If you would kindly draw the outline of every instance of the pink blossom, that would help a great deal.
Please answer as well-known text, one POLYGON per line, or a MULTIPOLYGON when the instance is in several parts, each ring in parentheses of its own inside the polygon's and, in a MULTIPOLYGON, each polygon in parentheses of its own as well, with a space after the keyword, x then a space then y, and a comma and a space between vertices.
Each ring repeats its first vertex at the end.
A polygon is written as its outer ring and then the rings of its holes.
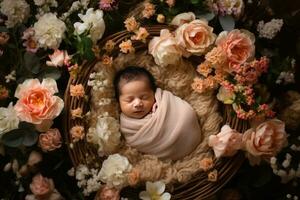
POLYGON ((99 4, 99 8, 102 10, 106 11, 110 11, 118 9, 118 1, 116 0, 100 0, 99 4))
POLYGON ((52 151, 56 149, 61 147, 62 140, 61 137, 60 131, 56 128, 54 129, 50 129, 45 133, 41 133, 39 136, 39 145, 42 149, 44 151, 52 151))
POLYGON ((101 190, 99 195, 96 196, 95 200, 119 200, 120 198, 120 191, 114 188, 109 188, 108 186, 104 186, 101 190))
POLYGON ((46 63, 48 66, 61 67, 64 65, 68 66, 72 63, 70 63, 71 58, 68 54, 67 51, 60 50, 56 49, 53 54, 49 55, 50 61, 47 61, 46 63))
POLYGON ((48 198, 54 190, 54 183, 52 179, 49 179, 44 177, 40 174, 38 174, 34 176, 30 185, 30 188, 35 197, 40 200, 44 199, 48 199, 48 198))

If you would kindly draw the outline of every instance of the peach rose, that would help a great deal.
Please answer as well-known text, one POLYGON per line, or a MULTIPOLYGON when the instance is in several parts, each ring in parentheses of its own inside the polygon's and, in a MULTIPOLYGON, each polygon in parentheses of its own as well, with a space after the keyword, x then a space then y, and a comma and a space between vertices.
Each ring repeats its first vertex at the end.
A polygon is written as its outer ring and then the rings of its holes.
POLYGON ((54 187, 54 183, 52 179, 49 179, 42 176, 41 174, 38 174, 34 176, 30 185, 30 188, 35 197, 39 200, 42 199, 48 199, 49 197, 53 192, 55 188, 54 187))
POLYGON ((114 188, 109 188, 108 186, 104 186, 101 190, 99 195, 99 192, 95 199, 96 200, 119 200, 120 198, 120 191, 114 188))
POLYGON ((49 123, 49 120, 51 120, 58 116, 64 107, 64 103, 62 99, 53 95, 58 92, 56 83, 54 79, 47 78, 43 79, 42 83, 37 79, 30 79, 26 80, 21 84, 19 84, 15 92, 15 97, 19 98, 19 99, 14 107, 16 111, 19 118, 24 121, 35 124, 49 123))
POLYGON ((216 40, 216 45, 224 51, 226 55, 228 65, 228 69, 225 70, 229 72, 233 71, 232 70, 231 67, 235 66, 233 65, 241 64, 252 58, 253 58, 255 51, 255 46, 254 44, 255 40, 255 36, 251 33, 249 31, 243 30, 239 30, 235 29, 229 32, 225 31, 221 32, 216 40))
POLYGON ((194 13, 192 12, 184 12, 186 13, 181 13, 175 16, 172 20, 170 24, 173 25, 180 26, 184 24, 184 23, 188 23, 196 19, 196 17, 194 13))
POLYGON ((180 26, 175 32, 175 37, 177 41, 177 44, 183 48, 185 51, 183 56, 188 57, 193 54, 194 55, 202 55, 206 53, 214 42, 216 38, 216 36, 213 32, 213 28, 209 26, 207 21, 203 19, 199 20, 195 20, 189 23, 186 23, 180 26))
POLYGON ((250 163, 251 161, 251 156, 258 157, 262 157, 269 158, 276 155, 284 146, 287 142, 287 135, 285 131, 285 123, 277 119, 272 119, 262 123, 254 129, 252 128, 246 131, 243 135, 243 141, 244 147, 250 155, 250 163))
POLYGON ((241 149, 242 145, 242 134, 239 133, 235 130, 231 129, 228 125, 225 125, 221 128, 221 132, 216 135, 210 135, 208 141, 208 145, 213 148, 215 155, 217 158, 223 156, 230 156, 234 155, 237 151, 237 150, 241 149))
POLYGON ((50 129, 45 133, 41 133, 39 136, 39 145, 42 149, 44 151, 52 151, 56 149, 61 147, 61 135, 58 129, 54 128, 56 129, 50 129))
POLYGON ((182 55, 182 51, 177 45, 177 43, 175 39, 168 29, 162 29, 159 37, 154 37, 149 43, 149 52, 154 58, 156 64, 164 66, 171 64, 177 64, 182 55))

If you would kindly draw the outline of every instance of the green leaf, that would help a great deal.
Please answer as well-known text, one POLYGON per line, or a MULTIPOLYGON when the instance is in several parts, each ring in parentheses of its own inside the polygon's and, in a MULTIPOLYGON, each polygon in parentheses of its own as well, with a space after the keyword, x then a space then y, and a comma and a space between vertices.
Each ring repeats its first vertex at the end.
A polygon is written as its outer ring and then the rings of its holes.
POLYGON ((191 0, 189 1, 193 4, 197 4, 201 1, 199 0, 191 0))
POLYGON ((91 60, 95 58, 94 53, 92 50, 93 43, 92 42, 91 38, 87 37, 83 37, 81 41, 83 46, 83 55, 87 60, 91 60))
POLYGON ((1 139, 4 145, 11 147, 17 147, 21 145, 23 141, 23 131, 20 129, 16 129, 14 130, 13 130, 3 135, 1 139))
POLYGON ((38 136, 37 132, 35 130, 33 125, 25 122, 21 122, 19 125, 19 128, 11 131, 3 135, 1 139, 2 139, 3 144, 10 147, 18 147, 22 145, 29 146, 31 146, 35 144, 37 140, 38 136))
POLYGON ((25 52, 24 57, 24 64, 26 69, 27 69, 34 74, 38 74, 40 69, 40 61, 38 57, 34 54, 29 52, 25 52))
POLYGON ((207 13, 205 14, 197 15, 196 17, 200 19, 203 18, 207 20, 208 21, 212 20, 215 16, 215 14, 213 13, 207 13))
POLYGON ((55 80, 58 80, 61 76, 61 72, 58 68, 52 67, 44 67, 40 73, 39 74, 39 78, 42 79, 47 78, 51 78, 55 80))
POLYGON ((9 30, 4 26, 0 26, 0 32, 9 32, 9 30))
POLYGON ((228 31, 229 31, 233 30, 235 26, 235 22, 233 17, 231 16, 228 15, 224 16, 219 16, 219 21, 223 29, 223 30, 228 31))

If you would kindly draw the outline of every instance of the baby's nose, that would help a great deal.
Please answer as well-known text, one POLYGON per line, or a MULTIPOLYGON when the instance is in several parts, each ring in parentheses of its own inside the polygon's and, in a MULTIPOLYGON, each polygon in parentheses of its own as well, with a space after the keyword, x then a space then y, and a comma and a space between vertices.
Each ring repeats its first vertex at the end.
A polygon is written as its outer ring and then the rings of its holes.
POLYGON ((143 105, 141 99, 135 99, 134 104, 135 107, 141 107, 143 105))

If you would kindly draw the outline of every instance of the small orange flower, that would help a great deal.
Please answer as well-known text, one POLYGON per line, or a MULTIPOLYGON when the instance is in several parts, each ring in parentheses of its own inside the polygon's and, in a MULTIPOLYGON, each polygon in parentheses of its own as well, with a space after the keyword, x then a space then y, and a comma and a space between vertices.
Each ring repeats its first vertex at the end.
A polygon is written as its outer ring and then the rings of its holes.
POLYGON ((211 66, 206 62, 202 63, 197 67, 197 72, 198 72, 202 75, 206 77, 208 76, 208 75, 212 70, 211 66))
POLYGON ((162 14, 158 14, 156 19, 158 23, 164 23, 165 21, 165 16, 162 14))
POLYGON ((137 30, 139 28, 139 24, 136 20, 135 17, 132 16, 132 17, 126 19, 124 23, 127 30, 127 31, 131 32, 137 30))
POLYGON ((208 174, 208 181, 215 182, 217 181, 218 177, 218 172, 216 169, 212 171, 208 174))
POLYGON ((142 27, 140 27, 138 31, 135 32, 136 35, 132 36, 131 39, 134 40, 142 40, 144 43, 146 40, 146 39, 149 35, 148 31, 144 28, 142 27))
POLYGON ((191 85, 192 89, 197 92, 200 93, 204 93, 202 92, 206 91, 207 88, 205 84, 204 80, 203 80, 199 78, 195 78, 193 83, 191 85))
POLYGON ((115 46, 115 42, 111 41, 113 40, 108 40, 105 44, 103 49, 107 51, 109 53, 113 50, 115 46))
POLYGON ((79 84, 75 85, 70 85, 70 95, 76 97, 84 97, 85 93, 84 88, 82 84, 79 84))
POLYGON ((84 128, 85 127, 77 125, 73 127, 72 127, 70 131, 70 132, 73 142, 76 142, 83 139, 85 135, 84 128))
POLYGON ((155 5, 152 4, 148 2, 144 4, 144 10, 142 12, 143 17, 148 19, 155 14, 155 5))
POLYGON ((135 49, 133 48, 131 40, 125 40, 127 41, 122 41, 122 43, 118 46, 120 47, 120 51, 124 53, 131 53, 135 51, 135 49))
POLYGON ((137 169, 135 168, 134 167, 128 175, 128 181, 129 185, 133 186, 137 184, 139 180, 140 176, 140 171, 137 169))
POLYGON ((202 170, 207 171, 213 168, 214 164, 212 158, 203 158, 200 162, 200 169, 204 169, 202 170))
POLYGON ((112 66, 113 57, 111 57, 107 55, 103 55, 102 58, 102 64, 108 66, 112 66))
POLYGON ((83 112, 81 108, 75 108, 77 109, 72 109, 71 112, 71 118, 73 119, 78 118, 82 118, 82 112, 83 112))

